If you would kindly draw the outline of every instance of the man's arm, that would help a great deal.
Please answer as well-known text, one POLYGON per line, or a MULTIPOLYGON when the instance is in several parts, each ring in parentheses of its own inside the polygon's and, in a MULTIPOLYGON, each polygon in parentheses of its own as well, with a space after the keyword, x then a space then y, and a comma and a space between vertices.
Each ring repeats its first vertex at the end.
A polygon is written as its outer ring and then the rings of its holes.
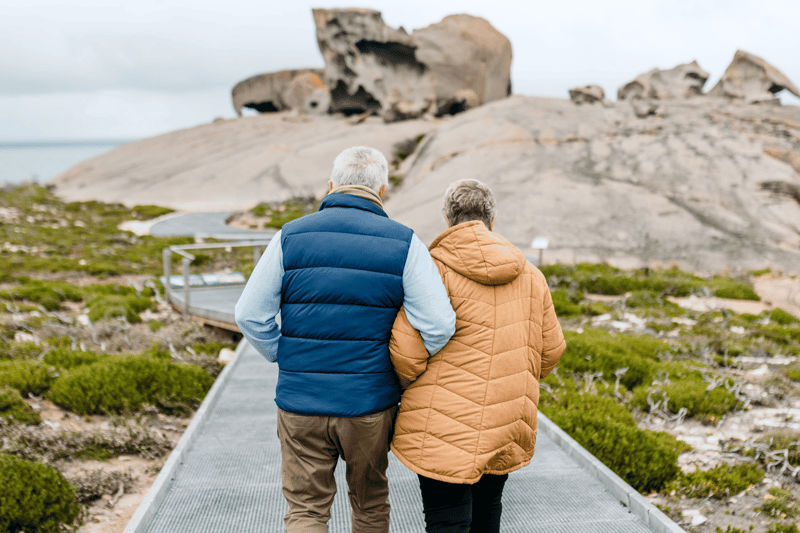
POLYGON ((404 296, 403 307, 409 324, 420 333, 425 348, 431 356, 445 346, 455 332, 455 324, 456 316, 438 270, 425 246, 417 236, 413 234, 403 274, 404 296))
POLYGON ((235 308, 235 319, 242 333, 254 348, 271 362, 276 362, 280 329, 276 321, 276 317, 280 311, 281 293, 284 272, 281 242, 281 233, 279 230, 273 237, 250 277, 235 308))

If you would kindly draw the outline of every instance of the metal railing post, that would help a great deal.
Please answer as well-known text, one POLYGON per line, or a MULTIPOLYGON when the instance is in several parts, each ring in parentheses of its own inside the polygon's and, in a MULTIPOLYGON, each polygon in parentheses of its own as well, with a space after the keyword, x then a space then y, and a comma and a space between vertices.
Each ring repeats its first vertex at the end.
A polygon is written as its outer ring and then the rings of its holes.
POLYGON ((170 281, 171 275, 171 261, 172 253, 171 249, 168 247, 163 249, 163 269, 165 281, 164 284, 165 301, 169 304, 170 300, 170 289, 171 285, 170 281))
POLYGON ((254 268, 258 262, 263 252, 263 248, 260 246, 254 246, 253 249, 253 262, 254 268))
POLYGON ((189 276, 191 259, 184 257, 182 259, 183 270, 184 286, 184 315, 188 316, 189 309, 190 291, 189 276))

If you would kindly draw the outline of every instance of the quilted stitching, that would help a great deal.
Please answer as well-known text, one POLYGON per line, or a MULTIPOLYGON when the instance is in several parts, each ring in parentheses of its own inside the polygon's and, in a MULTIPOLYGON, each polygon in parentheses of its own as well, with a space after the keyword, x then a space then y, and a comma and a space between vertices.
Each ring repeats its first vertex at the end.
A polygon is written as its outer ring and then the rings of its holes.
POLYGON ((539 376, 531 371, 549 371, 555 366, 565 346, 544 276, 524 259, 519 250, 498 235, 489 233, 480 222, 471 222, 452 227, 433 243, 431 251, 457 314, 456 333, 446 347, 432 357, 425 352, 418 334, 408 323, 403 311, 397 316, 390 351, 399 375, 415 381, 404 394, 391 447, 404 464, 417 473, 441 480, 460 483, 477 481, 483 473, 506 473, 529 463, 535 448, 539 376), (491 277, 498 267, 506 274, 518 264, 519 256, 523 258, 516 276, 504 284, 491 284, 491 277))

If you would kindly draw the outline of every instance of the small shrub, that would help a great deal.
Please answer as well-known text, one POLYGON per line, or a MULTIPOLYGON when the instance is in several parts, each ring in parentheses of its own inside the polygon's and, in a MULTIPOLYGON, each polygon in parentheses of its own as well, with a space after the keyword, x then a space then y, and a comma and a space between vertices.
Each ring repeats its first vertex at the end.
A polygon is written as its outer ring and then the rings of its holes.
POLYGON ((756 465, 747 463, 734 466, 723 464, 709 470, 680 475, 673 483, 666 487, 667 491, 674 490, 693 498, 704 498, 712 496, 720 499, 740 493, 752 485, 759 484, 763 480, 765 473, 756 465))
POLYGON ((159 320, 150 320, 147 325, 151 332, 157 332, 165 326, 165 323, 159 320))
POLYGON ((139 313, 147 309, 151 309, 155 308, 155 302, 150 298, 144 296, 126 295, 115 295, 100 295, 93 298, 87 302, 89 309, 88 317, 92 322, 96 322, 102 319, 116 317, 124 317, 129 323, 137 323, 142 321, 139 313))
POLYGON ((22 300, 33 302, 42 306, 49 311, 60 309, 63 302, 68 301, 80 302, 83 298, 79 288, 65 282, 57 281, 27 280, 19 286, 6 290, 0 292, 0 299, 17 301, 22 300))
POLYGON ((777 430, 765 434, 754 441, 759 444, 766 444, 771 451, 784 450, 788 450, 787 455, 788 462, 793 466, 800 466, 800 433, 787 430, 777 430))
POLYGON ((35 358, 39 356, 43 350, 43 348, 34 342, 11 342, 13 343, 3 344, 1 349, 4 355, 3 359, 22 360, 35 358))
POLYGON ((0 362, 0 386, 6 385, 18 390, 23 397, 27 397, 31 394, 40 395, 49 389, 53 379, 50 368, 44 365, 34 361, 8 361, 0 362))
POLYGON ((755 509, 769 516, 776 518, 793 518, 800 514, 800 510, 796 499, 790 490, 774 487, 768 490, 769 495, 765 496, 762 506, 755 509))
POLYGON ((563 318, 570 316, 582 315, 583 311, 579 299, 577 302, 575 296, 571 296, 565 289, 556 289, 551 291, 551 294, 556 314, 558 317, 563 318))
POLYGON ((69 478, 69 482, 75 491, 77 501, 84 504, 99 499, 105 495, 113 495, 119 491, 121 485, 123 489, 123 493, 130 491, 135 482, 135 478, 128 472, 122 472, 118 471, 106 472, 102 470, 93 470, 74 478, 69 478))
POLYGON ((657 491, 678 475, 677 457, 682 447, 675 438, 667 434, 639 429, 629 411, 609 398, 586 394, 567 393, 558 401, 542 407, 542 412, 580 444, 634 488, 642 492, 657 491))
POLYGON ((620 381, 626 388, 631 389, 650 380, 654 374, 659 352, 668 350, 669 346, 662 340, 650 337, 624 334, 614 335, 598 329, 588 329, 581 333, 566 331, 567 348, 559 364, 560 368, 573 372, 602 372, 604 379, 612 381, 616 379, 613 372, 621 368, 629 368, 620 381))
POLYGON ((800 319, 789 313, 779 308, 777 308, 768 313, 770 321, 780 325, 788 325, 800 323, 800 319))
POLYGON ((25 425, 41 423, 41 419, 38 413, 31 408, 23 399, 17 390, 4 385, 0 387, 0 417, 20 423, 25 425))
POLYGON ((153 205, 136 205, 132 210, 132 214, 138 218, 145 220, 156 218, 174 212, 174 210, 169 208, 153 205))
POLYGON ((56 348, 46 353, 43 358, 43 362, 53 367, 60 369, 69 369, 84 365, 92 364, 100 360, 103 356, 98 353, 73 350, 65 348, 56 348))
POLYGON ((728 525, 726 529, 724 530, 719 527, 716 528, 715 533, 748 533, 753 531, 754 527, 751 525, 747 531, 728 525))
POLYGON ((160 457, 172 448, 172 443, 168 438, 150 430, 139 422, 134 420, 127 420, 122 424, 91 431, 80 432, 64 430, 53 430, 46 426, 23 426, 9 423, 0 417, 0 439, 3 443, 3 450, 24 459, 48 462, 60 460, 85 459, 104 460, 121 455, 136 455, 149 459, 160 457))
POLYGON ((184 414, 201 401, 213 383, 213 378, 201 368, 193 365, 179 365, 160 358, 144 356, 121 356, 106 359, 90 365, 81 366, 65 372, 53 385, 49 396, 54 402, 80 414, 100 414, 110 412, 121 413, 129 410, 138 411, 145 403, 159 407, 166 412, 184 414))
POLYGON ((0 485, 0 531, 17 533, 23 531, 27 533, 51 533, 77 524, 82 509, 75 500, 75 492, 63 475, 52 467, 8 456, 0 455, 0 478, 4 480, 0 485))
POLYGON ((792 524, 784 524, 776 523, 771 525, 769 529, 764 533, 800 533, 800 529, 796 525, 792 524))
MULTIPOLYGON (((670 382, 659 387, 658 392, 654 392, 652 396, 655 401, 663 397, 668 398, 667 405, 670 411, 677 412, 682 408, 687 408, 687 416, 715 421, 736 408, 739 402, 735 395, 723 386, 719 385, 708 392, 708 384, 703 380, 701 372, 697 370, 689 370, 682 363, 662 364, 661 368, 668 370, 670 382)), ((642 386, 635 389, 632 405, 644 409, 650 408, 646 398, 652 389, 648 387, 642 386)))
POLYGON ((716 297, 743 300, 761 301, 759 297, 749 284, 745 282, 717 276, 711 279, 709 285, 712 292, 716 297))
POLYGON ((751 335, 755 337, 762 337, 783 346, 793 346, 800 342, 800 327, 786 326, 760 325, 751 335))

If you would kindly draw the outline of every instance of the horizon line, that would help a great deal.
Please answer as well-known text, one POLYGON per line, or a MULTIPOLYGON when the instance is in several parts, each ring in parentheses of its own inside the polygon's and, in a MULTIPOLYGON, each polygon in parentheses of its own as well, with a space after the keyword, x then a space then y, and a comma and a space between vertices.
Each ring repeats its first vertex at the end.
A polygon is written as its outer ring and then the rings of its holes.
POLYGON ((125 144, 141 140, 140 138, 101 138, 97 139, 60 139, 22 140, 4 140, 0 139, 0 149, 17 148, 24 148, 69 147, 84 146, 88 147, 95 146, 112 146, 125 144))

